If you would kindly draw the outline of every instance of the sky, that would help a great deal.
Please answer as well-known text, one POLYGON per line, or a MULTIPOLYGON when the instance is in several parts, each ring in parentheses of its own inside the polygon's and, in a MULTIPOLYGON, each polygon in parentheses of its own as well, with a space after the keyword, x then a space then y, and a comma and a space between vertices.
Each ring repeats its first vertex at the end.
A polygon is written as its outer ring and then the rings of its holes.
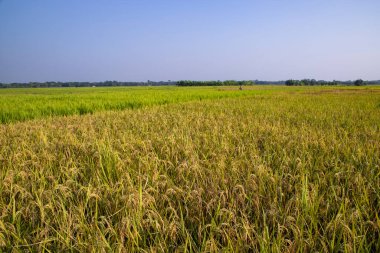
POLYGON ((208 80, 278 80, 312 78, 329 80, 380 79, 380 0, 188 0, 0 0, 0 82, 89 81, 104 81, 108 80, 125 81, 208 80))

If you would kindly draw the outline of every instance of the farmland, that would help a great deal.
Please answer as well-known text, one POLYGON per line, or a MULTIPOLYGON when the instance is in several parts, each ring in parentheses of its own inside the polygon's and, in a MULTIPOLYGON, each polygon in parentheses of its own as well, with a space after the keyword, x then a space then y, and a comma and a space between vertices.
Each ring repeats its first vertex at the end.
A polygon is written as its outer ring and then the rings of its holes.
POLYGON ((375 86, 359 87, 312 87, 252 86, 240 91, 235 87, 146 88, 0 89, 0 247, 0 251, 71 252, 162 252, 171 251, 190 252, 249 251, 272 252, 345 252, 380 251, 380 88, 375 86))
POLYGON ((43 88, 21 89, 0 89, 0 123, 7 123, 38 118, 44 118, 54 116, 64 116, 76 114, 82 115, 92 113, 99 111, 114 110, 133 109, 157 105, 206 99, 215 99, 227 97, 237 97, 270 92, 270 89, 249 89, 244 92, 239 92, 237 88, 232 89, 224 88, 205 88, 203 87, 183 89, 175 87, 114 87, 110 88, 94 87, 92 88, 43 88))

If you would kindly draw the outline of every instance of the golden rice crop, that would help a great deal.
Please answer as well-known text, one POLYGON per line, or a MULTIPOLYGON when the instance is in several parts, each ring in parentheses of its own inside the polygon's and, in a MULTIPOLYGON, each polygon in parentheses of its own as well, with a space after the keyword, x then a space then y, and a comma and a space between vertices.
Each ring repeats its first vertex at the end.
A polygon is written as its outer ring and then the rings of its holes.
POLYGON ((324 91, 316 89, 302 89, 296 92, 289 92, 285 89, 269 94, 214 100, 191 101, 131 110, 98 112, 90 115, 57 117, 0 125, 0 249, 6 251, 61 252, 65 251, 82 252, 217 252, 221 251, 242 252, 252 251, 269 252, 343 252, 380 251, 380 95, 378 87, 369 89, 324 91))

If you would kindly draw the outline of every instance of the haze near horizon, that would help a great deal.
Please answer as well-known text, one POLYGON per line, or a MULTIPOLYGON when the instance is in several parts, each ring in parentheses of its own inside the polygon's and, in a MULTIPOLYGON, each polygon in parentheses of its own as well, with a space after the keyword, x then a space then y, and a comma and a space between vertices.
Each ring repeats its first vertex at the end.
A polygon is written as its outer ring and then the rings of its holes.
POLYGON ((248 80, 280 80, 310 78, 330 80, 353 80, 359 78, 370 80, 380 79, 379 69, 380 53, 380 2, 375 0, 357 1, 322 0, 318 1, 199 1, 177 1, 171 0, 148 1, 144 0, 126 1, 117 0, 109 1, 50 1, 2 0, 0 4, 0 82, 61 81, 96 81, 115 80, 119 81, 202 80, 225 80, 229 79, 248 80))

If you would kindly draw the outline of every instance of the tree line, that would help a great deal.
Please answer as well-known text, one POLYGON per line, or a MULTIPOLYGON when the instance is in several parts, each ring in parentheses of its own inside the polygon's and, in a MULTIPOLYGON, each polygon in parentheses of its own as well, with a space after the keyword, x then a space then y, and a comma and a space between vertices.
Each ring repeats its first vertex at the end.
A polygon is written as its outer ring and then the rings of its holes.
POLYGON ((154 82, 149 80, 146 82, 123 82, 115 81, 93 82, 38 82, 16 83, 0 83, 0 88, 39 88, 60 87, 106 87, 129 86, 155 86, 170 85, 174 85, 177 83, 174 81, 164 81, 154 82))
MULTIPOLYGON (((285 85, 290 86, 314 86, 318 85, 323 86, 345 85, 349 85, 362 86, 367 84, 367 82, 363 81, 364 80, 360 79, 353 81, 335 81, 337 80, 329 81, 321 80, 309 79, 295 80, 292 79, 285 81, 285 85)), ((371 85, 372 84, 379 84, 379 81, 372 81, 371 85)))
POLYGON ((291 79, 286 81, 271 81, 249 80, 245 80, 239 81, 235 80, 215 81, 196 81, 192 80, 170 81, 172 80, 164 81, 158 81, 134 82, 107 81, 101 82, 36 82, 14 83, 0 83, 0 88, 37 88, 60 87, 104 87, 127 86, 165 86, 169 85, 186 86, 236 86, 259 85, 276 85, 299 86, 329 85, 353 85, 360 86, 368 84, 369 85, 380 85, 380 80, 366 81, 360 79, 353 81, 330 81, 310 79, 295 80, 291 79))
POLYGON ((250 80, 246 80, 240 81, 233 80, 219 81, 221 80, 215 81, 199 81, 185 80, 181 80, 176 83, 177 86, 241 86, 252 85, 256 84, 254 82, 250 80))

